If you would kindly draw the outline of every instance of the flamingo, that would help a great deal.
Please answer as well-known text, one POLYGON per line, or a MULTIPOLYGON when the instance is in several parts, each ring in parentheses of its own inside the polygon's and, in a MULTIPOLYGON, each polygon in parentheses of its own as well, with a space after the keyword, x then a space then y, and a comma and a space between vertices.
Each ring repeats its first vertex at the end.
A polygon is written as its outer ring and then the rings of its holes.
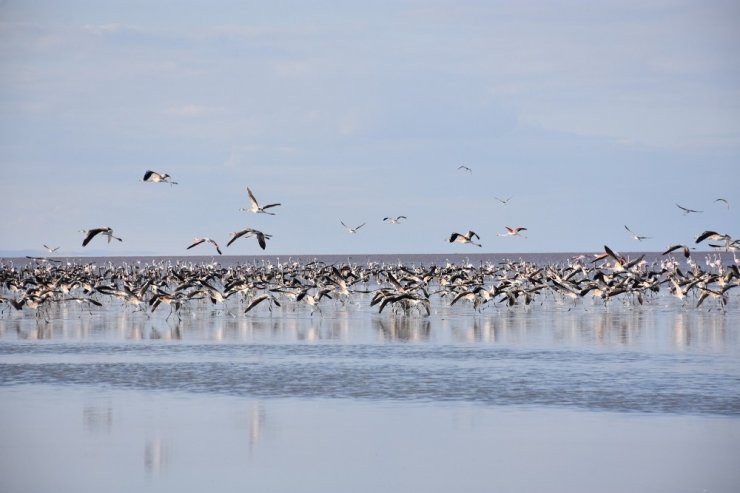
POLYGON ((266 209, 282 205, 280 203, 276 203, 270 204, 264 206, 260 206, 258 202, 249 187, 247 187, 247 190, 250 201, 251 204, 249 208, 242 208, 239 210, 243 211, 257 213, 262 213, 271 215, 275 215, 275 213, 266 211, 266 209))
POLYGON ((346 228, 350 234, 355 234, 359 229, 365 225, 365 223, 363 223, 360 225, 356 227, 352 228, 348 226, 340 220, 341 225, 346 228))
POLYGON ((240 237, 249 237, 253 235, 256 236, 259 246, 264 250, 266 247, 266 239, 270 239, 271 235, 262 233, 263 232, 250 228, 246 228, 246 229, 232 233, 232 237, 227 244, 227 248, 229 246, 240 237))
POLYGON ((510 236, 519 236, 526 239, 527 237, 524 236, 519 233, 522 231, 524 231, 528 229, 525 227, 516 227, 512 228, 512 227, 505 226, 507 232, 502 234, 497 234, 497 236, 507 237, 510 236))
POLYGON ((156 172, 157 171, 147 170, 143 178, 143 181, 148 182, 161 183, 159 182, 165 183, 169 183, 172 185, 178 184, 177 182, 171 181, 171 178, 169 174, 156 172))
POLYGON ((194 238, 192 243, 185 249, 190 249, 201 244, 205 242, 211 243, 215 248, 219 255, 222 255, 222 253, 217 242, 207 237, 201 238, 195 237, 197 238, 194 238))
POLYGON ((102 234, 108 237, 108 243, 110 243, 112 239, 116 239, 120 242, 124 241, 120 238, 115 236, 114 237, 112 228, 108 227, 103 227, 82 231, 86 232, 86 236, 83 241, 82 246, 86 246, 97 234, 102 234))
POLYGON ((450 235, 449 242, 451 243, 455 242, 463 244, 469 243, 482 248, 482 245, 473 241, 474 237, 480 240, 480 237, 474 232, 471 230, 465 235, 454 232, 450 235))

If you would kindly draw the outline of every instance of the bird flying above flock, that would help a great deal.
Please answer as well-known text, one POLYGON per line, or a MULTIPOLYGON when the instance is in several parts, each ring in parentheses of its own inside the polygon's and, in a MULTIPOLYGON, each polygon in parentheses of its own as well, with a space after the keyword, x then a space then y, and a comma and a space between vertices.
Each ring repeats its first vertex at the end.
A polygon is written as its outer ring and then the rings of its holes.
POLYGON ((629 232, 633 239, 637 241, 641 241, 646 239, 650 239, 652 237, 642 236, 635 233, 626 225, 625 224, 625 229, 629 232))
POLYGON ((701 213, 704 211, 690 209, 682 206, 677 203, 676 202, 676 206, 680 209, 684 211, 683 214, 686 215, 690 214, 691 213, 701 213))
POLYGON ((96 235, 101 234, 107 236, 108 242, 109 244, 113 238, 120 242, 124 241, 120 238, 115 236, 114 237, 112 228, 108 227, 101 227, 88 230, 82 230, 87 234, 83 240, 82 245, 84 248, 96 235))
POLYGON ((255 213, 262 213, 271 215, 275 215, 275 213, 265 210, 271 208, 282 205, 280 203, 276 203, 268 204, 264 206, 260 206, 252 191, 247 187, 248 196, 250 201, 250 208, 242 208, 239 210, 243 211, 255 213))
POLYGON ((229 247, 233 242, 242 237, 246 237, 255 236, 261 249, 265 250, 266 246, 266 240, 271 238, 271 235, 263 233, 263 232, 255 229, 249 228, 245 228, 245 229, 232 233, 232 236, 226 246, 229 247))
POLYGON ((462 234, 455 232, 452 233, 449 239, 449 242, 452 243, 454 242, 464 244, 469 243, 478 247, 482 247, 482 245, 473 241, 473 238, 480 240, 480 238, 474 231, 470 230, 467 234, 462 234))
POLYGON ((186 249, 191 249, 199 245, 207 242, 212 244, 215 248, 219 255, 223 255, 218 244, 216 241, 206 237, 201 238, 195 237, 192 242, 186 249))
POLYGON ((394 218, 392 217, 387 217, 383 218, 384 223, 386 221, 390 223, 388 224, 400 224, 401 221, 408 218, 405 216, 401 215, 394 218))
POLYGON ((358 226, 353 228, 348 226, 340 219, 340 224, 341 222, 342 226, 346 228, 350 234, 354 234, 362 227, 367 223, 363 223, 358 226))
POLYGON ((156 172, 157 171, 147 170, 144 175, 143 180, 144 182, 165 183, 169 183, 172 185, 178 184, 177 182, 171 181, 171 178, 169 174, 156 172))
POLYGON ((505 225, 506 233, 500 233, 496 235, 499 236, 505 237, 514 236, 519 236, 526 239, 526 237, 520 234, 522 230, 523 231, 527 230, 527 228, 525 227, 511 227, 506 226, 505 225))

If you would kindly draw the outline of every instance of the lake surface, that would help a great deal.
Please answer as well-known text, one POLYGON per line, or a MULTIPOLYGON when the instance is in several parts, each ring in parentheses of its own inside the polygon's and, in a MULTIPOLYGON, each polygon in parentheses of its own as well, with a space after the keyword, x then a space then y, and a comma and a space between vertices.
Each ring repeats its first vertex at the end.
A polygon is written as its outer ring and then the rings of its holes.
POLYGON ((469 305, 433 298, 431 314, 379 312, 369 304, 372 293, 359 294, 348 301, 326 300, 318 311, 286 301, 270 310, 262 306, 244 315, 242 300, 216 304, 197 299, 175 317, 166 310, 148 311, 113 301, 100 307, 66 302, 43 311, 3 309, 0 322, 0 491, 226 491, 598 491, 735 492, 740 484, 740 300, 735 289, 724 307, 710 303, 700 306, 665 295, 643 305, 545 297, 529 305, 495 305, 477 312, 469 305))

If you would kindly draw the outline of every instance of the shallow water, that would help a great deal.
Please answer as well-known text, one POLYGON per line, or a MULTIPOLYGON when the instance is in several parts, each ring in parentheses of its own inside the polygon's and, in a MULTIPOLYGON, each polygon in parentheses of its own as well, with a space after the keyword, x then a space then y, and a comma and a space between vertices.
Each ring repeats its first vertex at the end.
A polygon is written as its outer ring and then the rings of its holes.
POLYGON ((0 468, 0 490, 18 492, 44 491, 115 492, 173 491, 182 492, 221 491, 340 491, 593 492, 732 492, 737 490, 740 420, 730 418, 577 411, 539 407, 527 408, 492 406, 458 402, 430 403, 339 399, 265 399, 184 392, 116 390, 109 387, 24 385, 0 388, 0 434, 5 445, 0 468))
POLYGON ((641 305, 589 301, 565 302, 549 296, 530 306, 488 307, 479 313, 463 303, 453 306, 437 299, 430 316, 378 313, 365 294, 345 303, 331 300, 314 312, 304 306, 286 303, 271 311, 262 306, 246 315, 241 300, 215 305, 205 300, 192 303, 177 316, 164 309, 150 314, 112 301, 100 308, 74 304, 52 306, 42 312, 5 310, 0 317, 0 438, 6 445, 0 465, 0 491, 47 491, 62 483, 75 491, 202 491, 219 478, 219 490, 298 491, 736 491, 740 476, 734 462, 740 451, 740 301, 734 292, 725 309, 708 303, 700 309, 669 296, 641 305))

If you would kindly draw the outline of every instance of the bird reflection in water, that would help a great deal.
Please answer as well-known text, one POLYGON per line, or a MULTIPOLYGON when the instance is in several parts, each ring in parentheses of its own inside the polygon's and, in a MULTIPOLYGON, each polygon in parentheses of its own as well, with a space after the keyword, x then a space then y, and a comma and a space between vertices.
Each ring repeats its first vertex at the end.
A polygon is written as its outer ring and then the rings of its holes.
POLYGON ((91 433, 110 433, 113 425, 113 412, 110 406, 103 407, 88 405, 83 408, 82 413, 83 423, 86 430, 91 433))
POLYGON ((53 333, 53 326, 51 322, 46 320, 39 320, 32 324, 25 324, 19 320, 16 326, 16 331, 19 339, 30 340, 43 340, 52 339, 53 333))
POLYGON ((688 348, 691 344, 691 333, 689 324, 688 315, 684 313, 675 315, 674 319, 673 328, 673 340, 675 347, 683 349, 688 348))
POLYGON ((159 475, 165 468, 168 462, 168 448, 167 446, 160 437, 154 437, 146 440, 144 452, 144 464, 146 472, 155 476, 159 475))
POLYGON ((252 402, 252 405, 248 412, 248 444, 250 457, 253 456, 262 435, 266 419, 266 412, 263 403, 259 401, 252 402))
POLYGON ((497 330, 494 321, 494 317, 485 317, 481 319, 476 318, 469 322, 457 321, 450 328, 457 341, 464 342, 472 342, 491 343, 497 341, 497 330))
POLYGON ((410 342, 425 341, 430 338, 431 328, 431 324, 428 318, 406 317, 394 317, 388 319, 378 318, 373 318, 373 324, 376 330, 384 340, 391 341, 399 341, 410 342))

